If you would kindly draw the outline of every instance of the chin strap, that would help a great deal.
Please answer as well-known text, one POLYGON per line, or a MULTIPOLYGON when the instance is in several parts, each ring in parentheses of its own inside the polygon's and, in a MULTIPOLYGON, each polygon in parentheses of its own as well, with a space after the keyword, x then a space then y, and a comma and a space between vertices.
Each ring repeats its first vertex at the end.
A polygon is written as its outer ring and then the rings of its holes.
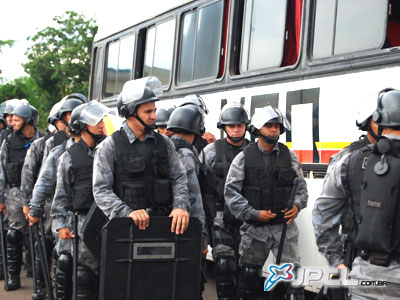
POLYGON ((279 137, 280 136, 272 137, 265 136, 260 133, 259 134, 259 135, 266 143, 271 144, 275 144, 277 141, 278 143, 279 137))
POLYGON ((240 141, 244 140, 245 136, 245 133, 243 136, 239 137, 231 137, 225 130, 225 132, 227 136, 227 138, 228 138, 233 142, 237 143, 238 142, 242 142, 240 141))
POLYGON ((84 130, 92 137, 95 142, 96 146, 97 145, 101 142, 106 138, 106 135, 97 135, 92 133, 87 129, 84 130))
POLYGON ((145 122, 144 124, 144 121, 137 115, 134 117, 141 123, 144 128, 145 131, 148 132, 155 130, 156 128, 155 124, 149 125, 148 126, 145 122))

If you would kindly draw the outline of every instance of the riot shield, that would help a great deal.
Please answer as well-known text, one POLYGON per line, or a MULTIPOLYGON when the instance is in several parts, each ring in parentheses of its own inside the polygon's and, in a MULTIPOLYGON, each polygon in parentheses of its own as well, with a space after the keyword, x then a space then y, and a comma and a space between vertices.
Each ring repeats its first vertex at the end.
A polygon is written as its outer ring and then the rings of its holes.
POLYGON ((110 220, 103 229, 102 240, 102 251, 100 275, 100 300, 114 300, 118 299, 129 300, 176 300, 199 299, 200 295, 201 236, 202 232, 201 225, 198 219, 190 218, 189 226, 185 233, 180 236, 170 232, 172 218, 166 217, 151 217, 149 227, 145 230, 139 230, 131 218, 117 218, 110 220))
POLYGON ((82 238, 84 242, 96 259, 100 262, 101 254, 101 239, 102 231, 103 227, 107 224, 108 220, 107 216, 98 208, 95 202, 93 202, 91 207, 86 217, 82 226, 82 230, 83 234, 82 238))

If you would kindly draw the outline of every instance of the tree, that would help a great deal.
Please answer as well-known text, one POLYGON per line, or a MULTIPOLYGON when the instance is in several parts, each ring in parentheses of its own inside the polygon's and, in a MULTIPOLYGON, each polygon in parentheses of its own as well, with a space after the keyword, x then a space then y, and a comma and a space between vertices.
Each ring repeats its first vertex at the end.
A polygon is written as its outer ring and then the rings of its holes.
MULTIPOLYGON (((0 55, 2 52, 2 48, 3 46, 7 46, 12 47, 14 43, 14 40, 0 40, 0 55)), ((2 72, 0 68, 0 70, 0 75, 2 72)))
POLYGON ((35 43, 26 52, 28 61, 24 66, 25 71, 41 92, 42 99, 47 100, 51 105, 62 99, 66 95, 75 92, 87 94, 89 83, 90 65, 93 39, 97 31, 96 21, 92 19, 86 20, 84 16, 72 11, 67 11, 64 16, 58 16, 53 19, 58 25, 57 28, 47 27, 28 39, 35 43))

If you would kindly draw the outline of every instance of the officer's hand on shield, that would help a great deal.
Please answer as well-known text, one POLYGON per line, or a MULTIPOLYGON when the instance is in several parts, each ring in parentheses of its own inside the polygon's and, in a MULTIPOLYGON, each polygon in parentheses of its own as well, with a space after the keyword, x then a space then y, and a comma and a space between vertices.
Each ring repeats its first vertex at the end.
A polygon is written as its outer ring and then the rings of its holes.
POLYGON ((0 204, 0 212, 3 212, 5 215, 7 211, 6 206, 5 204, 0 204))
POLYGON ((145 230, 149 225, 150 216, 149 215, 144 209, 139 209, 141 210, 136 210, 130 213, 128 217, 132 218, 136 226, 138 226, 140 230, 145 230))
POLYGON ((28 220, 29 208, 29 207, 24 205, 23 208, 23 212, 25 216, 25 219, 28 220))
POLYGON ((299 210, 297 206, 295 205, 293 205, 293 208, 291 210, 287 211, 287 209, 281 211, 284 213, 284 219, 290 219, 287 222, 287 224, 290 224, 297 216, 299 212, 299 210))
POLYGON ((271 210, 260 210, 258 217, 258 220, 262 222, 267 222, 276 217, 276 214, 271 212, 271 210))
POLYGON ((28 214, 29 225, 32 226, 36 223, 39 223, 40 222, 40 218, 37 218, 32 216, 28 214))
POLYGON ((75 237, 76 236, 72 233, 71 232, 68 228, 62 228, 58 230, 59 235, 61 239, 71 239, 75 237))
POLYGON ((183 234, 187 228, 189 224, 189 213, 182 209, 178 208, 174 209, 173 209, 169 216, 173 218, 171 226, 171 232, 175 232, 177 234, 183 234))

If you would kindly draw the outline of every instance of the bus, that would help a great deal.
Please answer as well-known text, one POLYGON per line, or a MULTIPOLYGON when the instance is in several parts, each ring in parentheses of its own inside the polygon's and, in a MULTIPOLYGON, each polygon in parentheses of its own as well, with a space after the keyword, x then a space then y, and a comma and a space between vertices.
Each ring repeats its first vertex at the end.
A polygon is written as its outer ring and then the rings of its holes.
MULTIPOLYGON (((159 77, 163 85, 164 93, 156 107, 166 108, 176 105, 188 94, 198 94, 204 99, 209 110, 206 120, 206 129, 218 137, 223 137, 223 133, 216 126, 221 108, 228 103, 241 102, 252 115, 256 109, 268 105, 278 107, 291 123, 291 130, 286 131, 279 139, 297 154, 307 181, 309 192, 308 208, 302 210, 297 220, 300 232, 299 243, 302 266, 327 266, 325 259, 319 254, 315 243, 311 215, 315 200, 319 196, 330 157, 355 140, 361 135, 355 124, 357 113, 368 97, 387 87, 400 88, 400 1, 387 0, 198 0, 184 1, 155 16, 105 35, 98 34, 94 40, 89 93, 90 99, 99 101, 110 107, 116 107, 116 101, 125 81, 153 75, 159 77)), ((317 284, 309 289, 317 291, 317 284)), ((268 274, 264 265, 264 276, 268 274)))

